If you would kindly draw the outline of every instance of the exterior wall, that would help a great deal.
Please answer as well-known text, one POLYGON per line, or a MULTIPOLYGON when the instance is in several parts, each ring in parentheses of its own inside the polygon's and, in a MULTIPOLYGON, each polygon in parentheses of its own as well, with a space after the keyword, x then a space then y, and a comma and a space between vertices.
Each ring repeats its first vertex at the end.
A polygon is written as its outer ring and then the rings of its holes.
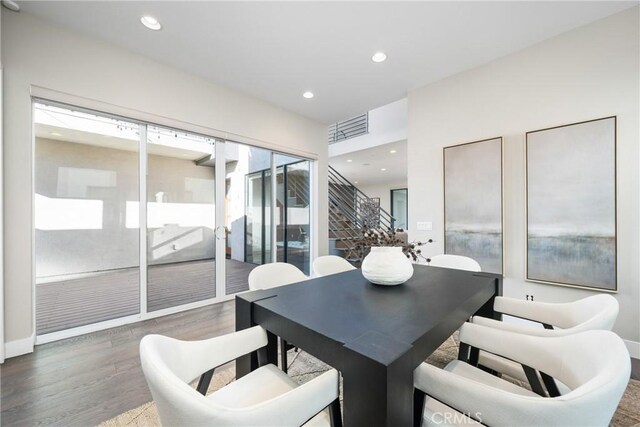
POLYGON ((472 70, 412 91, 409 96, 408 182, 410 191, 409 203, 410 231, 412 239, 433 238, 437 242, 427 248, 432 255, 443 251, 443 194, 442 147, 499 136, 504 136, 504 169, 505 295, 524 299, 525 294, 533 294, 538 301, 570 301, 592 295, 592 291, 529 282, 525 281, 525 255, 526 233, 525 206, 525 135, 527 131, 614 115, 618 117, 617 139, 618 185, 618 278, 620 313, 614 330, 626 340, 636 342, 629 345, 636 357, 640 357, 640 330, 639 169, 640 61, 639 6, 545 41, 539 44, 472 70), (432 232, 416 231, 416 221, 433 221, 434 228, 432 232))
POLYGON ((65 98, 82 99, 85 107, 98 104, 108 107, 107 112, 125 114, 135 119, 150 120, 162 125, 174 126, 179 122, 185 130, 198 131, 300 155, 304 154, 318 159, 316 166, 318 180, 315 199, 317 203, 316 234, 319 255, 327 252, 327 187, 326 180, 327 158, 326 126, 256 99, 210 83, 204 80, 95 39, 58 27, 25 13, 2 13, 2 58, 5 69, 4 100, 5 104, 4 155, 5 272, 5 314, 7 347, 15 355, 32 348, 34 328, 33 299, 33 237, 32 224, 33 144, 31 108, 31 93, 43 89, 54 92, 65 98))
MULTIPOLYGON (((113 188, 88 188, 85 200, 99 201, 102 206, 101 227, 92 229, 73 229, 73 223, 69 229, 42 230, 37 227, 39 214, 48 216, 52 213, 36 211, 36 277, 41 277, 133 267, 139 265, 137 210, 125 210, 128 203, 137 206, 138 198, 138 153, 130 151, 96 147, 90 145, 36 138, 35 163, 37 167, 35 175, 36 198, 42 196, 51 199, 73 198, 74 194, 66 194, 60 186, 61 168, 93 169, 113 174, 113 188), (122 217, 131 214, 137 217, 132 219, 122 217)), ((148 159, 149 169, 147 185, 149 197, 148 214, 163 210, 163 203, 156 203, 152 195, 162 190, 169 198, 163 202, 174 204, 197 203, 213 215, 214 209, 214 167, 198 166, 192 161, 152 155, 148 159), (189 179, 209 181, 210 185, 205 194, 194 195, 185 190, 189 179)), ((203 226, 197 227, 179 226, 180 218, 170 219, 162 212, 158 212, 166 227, 155 227, 150 223, 148 262, 154 264, 213 258, 215 243, 212 223, 208 227, 204 225, 207 221, 213 222, 213 218, 201 218, 203 226), (162 250, 162 241, 188 233, 197 233, 201 239, 198 243, 182 248, 178 247, 162 250), (157 236, 158 230, 163 233, 162 239, 157 236)))

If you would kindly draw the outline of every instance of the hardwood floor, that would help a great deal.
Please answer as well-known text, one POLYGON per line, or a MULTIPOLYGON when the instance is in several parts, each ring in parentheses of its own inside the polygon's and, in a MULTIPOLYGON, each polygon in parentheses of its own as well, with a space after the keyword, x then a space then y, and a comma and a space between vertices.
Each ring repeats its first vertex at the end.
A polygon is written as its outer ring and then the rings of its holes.
MULTIPOLYGON (((151 401, 151 397, 140 366, 138 348, 140 339, 146 334, 157 333, 188 340, 202 339, 233 332, 235 323, 234 301, 230 301, 180 313, 38 346, 34 353, 6 360, 0 367, 0 426, 35 426, 42 425, 65 426, 93 426, 151 401)), ((616 414, 620 421, 616 425, 633 425, 640 415, 637 411, 640 399, 636 385, 631 383, 616 414)))
POLYGON ((138 348, 140 339, 146 334, 157 333, 182 339, 195 340, 224 334, 234 331, 234 302, 230 301, 189 311, 38 346, 34 353, 7 360, 0 368, 1 398, 0 424, 4 426, 30 426, 39 425, 84 426, 94 425, 150 401, 151 397, 140 367, 138 348))
MULTIPOLYGON (((131 315, 139 314, 139 268, 124 269, 97 273, 92 273, 39 280, 36 286, 36 328, 39 335, 131 315)), ((215 297, 215 271, 214 260, 204 260, 151 266, 148 269, 147 291, 148 297, 148 311, 154 311, 215 297)), ((226 286, 227 294, 248 290, 248 274, 257 265, 226 259, 226 286)))

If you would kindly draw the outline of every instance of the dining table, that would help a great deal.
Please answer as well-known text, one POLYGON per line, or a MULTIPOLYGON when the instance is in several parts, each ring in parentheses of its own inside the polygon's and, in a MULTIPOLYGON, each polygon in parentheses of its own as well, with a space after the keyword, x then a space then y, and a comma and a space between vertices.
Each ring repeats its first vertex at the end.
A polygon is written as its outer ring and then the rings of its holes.
POLYGON ((375 426, 412 426, 414 417, 414 398, 413 371, 461 326, 473 316, 481 316, 499 319, 501 315, 493 310, 493 303, 496 296, 502 295, 502 275, 459 270, 414 264, 414 275, 407 282, 394 286, 375 285, 368 281, 359 269, 311 279, 301 282, 269 289, 252 291, 237 295, 235 308, 236 331, 259 325, 267 330, 268 343, 261 353, 253 352, 236 360, 236 376, 242 377, 265 363, 277 364, 277 336, 285 340, 339 371, 343 379, 343 422, 346 427, 375 426))

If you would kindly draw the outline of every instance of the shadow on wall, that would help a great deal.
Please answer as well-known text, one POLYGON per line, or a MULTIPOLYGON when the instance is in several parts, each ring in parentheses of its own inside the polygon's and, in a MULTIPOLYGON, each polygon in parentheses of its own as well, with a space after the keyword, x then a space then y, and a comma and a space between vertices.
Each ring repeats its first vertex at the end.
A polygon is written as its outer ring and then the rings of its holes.
MULTIPOLYGON (((139 265, 138 229, 126 229, 109 232, 110 239, 105 239, 105 230, 36 230, 36 256, 38 260, 36 278, 43 278, 52 276, 114 270, 135 267, 139 265), (119 245, 114 245, 112 241, 118 241, 119 245)), ((215 258, 215 240, 213 230, 207 227, 182 227, 170 225, 159 229, 149 229, 148 240, 148 265, 155 265, 215 258)))

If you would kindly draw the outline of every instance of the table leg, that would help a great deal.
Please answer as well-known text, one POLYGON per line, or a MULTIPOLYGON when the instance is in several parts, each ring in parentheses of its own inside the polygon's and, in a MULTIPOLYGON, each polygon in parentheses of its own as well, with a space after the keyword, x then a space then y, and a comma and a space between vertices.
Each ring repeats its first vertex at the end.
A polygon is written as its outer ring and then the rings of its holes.
POLYGON ((495 289, 494 296, 485 303, 474 315, 490 318, 497 320, 502 320, 502 314, 494 311, 494 302, 496 296, 502 296, 503 282, 502 277, 495 277, 495 289))
MULTIPOLYGON (((489 318, 501 321, 502 319, 502 314, 494 310, 494 303, 496 296, 502 296, 503 282, 502 277, 495 277, 495 291, 493 297, 486 302, 474 315, 489 318)), ((479 349, 475 347, 471 347, 464 345, 461 342, 459 354, 459 358, 463 352, 468 352, 467 362, 473 366, 478 366, 479 353, 479 349)))
MULTIPOLYGON (((239 357, 236 361, 236 378, 239 378, 247 374, 256 369, 260 366, 271 363, 277 366, 277 338, 274 334, 267 332, 268 341, 267 346, 257 352, 253 352, 249 354, 239 357)), ((252 302, 241 298, 236 298, 236 331, 238 331, 256 326, 252 319, 251 310, 251 306, 252 302)))
MULTIPOLYGON (((241 298, 236 297, 235 303, 236 331, 247 329, 253 326, 251 315, 251 302, 241 298)), ((239 378, 258 368, 259 367, 257 353, 253 352, 236 359, 236 378, 239 378)))
POLYGON ((343 413, 345 426, 383 426, 388 427, 413 426, 413 404, 414 398, 413 375, 413 368, 410 353, 405 354, 389 365, 377 362, 358 353, 347 350, 347 363, 343 372, 344 382, 343 381, 344 405, 343 413))

